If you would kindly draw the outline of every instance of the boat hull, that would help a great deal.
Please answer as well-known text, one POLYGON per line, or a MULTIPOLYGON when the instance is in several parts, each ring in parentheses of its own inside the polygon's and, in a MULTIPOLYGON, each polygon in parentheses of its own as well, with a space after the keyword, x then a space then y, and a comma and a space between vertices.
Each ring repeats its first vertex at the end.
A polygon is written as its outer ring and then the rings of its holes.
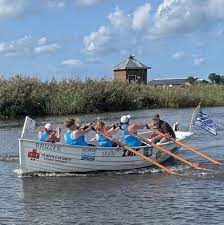
MULTIPOLYGON (((49 172, 68 173, 77 172, 82 173, 96 171, 119 170, 123 170, 141 168, 153 165, 139 157, 132 154, 132 153, 121 147, 111 148, 94 147, 90 146, 86 147, 80 146, 74 146, 57 143, 42 142, 24 139, 19 139, 19 152, 21 174, 40 172, 49 172)), ((169 159, 170 155, 165 154, 152 147, 141 147, 136 149, 142 153, 160 163, 169 159)), ((180 147, 173 143, 167 143, 164 147, 173 152, 177 152, 180 147)))

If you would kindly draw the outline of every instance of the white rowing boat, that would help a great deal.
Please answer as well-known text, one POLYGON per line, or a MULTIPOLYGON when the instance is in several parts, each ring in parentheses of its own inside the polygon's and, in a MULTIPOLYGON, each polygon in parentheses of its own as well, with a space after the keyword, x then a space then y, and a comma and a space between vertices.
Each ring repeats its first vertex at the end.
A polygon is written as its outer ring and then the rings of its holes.
MULTIPOLYGON (((82 173, 95 171, 122 170, 141 168, 151 166, 152 164, 137 156, 122 147, 108 147, 106 148, 90 146, 87 147, 66 145, 62 143, 53 143, 36 141, 24 138, 19 138, 19 156, 21 173, 23 174, 41 172, 72 173, 82 173)), ((151 158, 160 163, 164 162, 170 158, 170 156, 150 146, 141 147, 135 148, 143 154, 151 158)), ((179 150, 180 146, 172 142, 162 143, 161 145, 170 151, 174 153, 179 150)), ((193 133, 177 131, 176 134, 177 140, 183 140, 191 136, 193 133)))

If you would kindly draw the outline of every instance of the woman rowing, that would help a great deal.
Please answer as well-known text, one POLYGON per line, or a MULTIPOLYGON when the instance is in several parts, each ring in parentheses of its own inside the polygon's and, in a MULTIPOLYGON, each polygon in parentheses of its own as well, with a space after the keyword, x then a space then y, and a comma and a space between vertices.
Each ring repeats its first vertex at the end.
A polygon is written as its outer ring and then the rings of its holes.
POLYGON ((51 123, 47 123, 46 125, 45 123, 44 129, 41 129, 38 133, 38 139, 39 141, 50 142, 54 143, 56 142, 60 142, 60 130, 61 132, 60 128, 56 128, 56 130, 53 129, 53 125, 51 123))
POLYGON ((129 146, 130 147, 136 147, 146 145, 143 143, 138 139, 132 136, 130 133, 137 134, 137 130, 140 129, 144 129, 145 127, 145 125, 139 124, 129 124, 131 116, 129 115, 125 115, 123 116, 122 116, 120 121, 121 123, 121 128, 123 131, 125 142, 124 140, 125 145, 129 146))
POLYGON ((119 129, 119 127, 115 127, 115 125, 109 126, 111 125, 108 125, 106 126, 104 121, 100 120, 98 120, 96 124, 96 130, 100 133, 96 133, 95 137, 90 141, 96 140, 100 147, 116 147, 117 145, 116 143, 112 142, 109 140, 105 138, 100 134, 101 133, 104 134, 110 137, 112 137, 119 129))
POLYGON ((89 132, 92 128, 92 124, 87 125, 89 126, 84 126, 84 128, 82 129, 80 129, 81 125, 81 122, 79 118, 73 119, 75 118, 67 118, 64 123, 66 130, 66 132, 64 136, 65 142, 65 144, 74 145, 85 146, 89 146, 89 144, 85 141, 85 137, 84 135, 89 132))

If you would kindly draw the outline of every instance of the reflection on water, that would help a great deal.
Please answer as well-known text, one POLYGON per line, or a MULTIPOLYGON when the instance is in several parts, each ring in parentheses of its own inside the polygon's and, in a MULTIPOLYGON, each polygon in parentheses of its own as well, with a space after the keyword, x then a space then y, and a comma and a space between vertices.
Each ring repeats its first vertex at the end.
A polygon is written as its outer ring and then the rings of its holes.
MULTIPOLYGON (((147 168, 136 170, 114 172, 82 174, 43 174, 36 177, 21 177, 14 171, 18 171, 18 147, 17 138, 21 135, 23 120, 0 121, 0 132, 2 140, 0 147, 0 173, 1 177, 0 182, 1 201, 0 212, 0 224, 19 224, 23 225, 50 224, 138 224, 188 224, 224 224, 224 218, 223 214, 224 206, 223 202, 224 196, 224 168, 213 165, 200 157, 186 150, 181 150, 179 154, 193 162, 198 162, 202 167, 209 168, 209 171, 195 171, 175 160, 167 161, 167 166, 183 174, 183 177, 168 175, 155 168, 147 168)), ((221 121, 217 136, 210 135, 205 131, 194 128, 195 135, 190 140, 189 144, 209 155, 224 162, 224 131, 222 119, 224 108, 209 108, 205 111, 212 115, 217 122, 221 121)), ((188 130, 191 117, 192 109, 181 109, 177 110, 147 110, 131 112, 134 121, 146 123, 154 113, 160 113, 162 118, 172 124, 179 119, 182 130, 188 130)), ((37 130, 47 122, 52 122, 58 126, 63 126, 64 117, 37 118, 37 130)), ((109 123, 117 122, 123 113, 111 113, 100 115, 109 123)), ((84 123, 94 120, 95 114, 82 116, 84 123)))

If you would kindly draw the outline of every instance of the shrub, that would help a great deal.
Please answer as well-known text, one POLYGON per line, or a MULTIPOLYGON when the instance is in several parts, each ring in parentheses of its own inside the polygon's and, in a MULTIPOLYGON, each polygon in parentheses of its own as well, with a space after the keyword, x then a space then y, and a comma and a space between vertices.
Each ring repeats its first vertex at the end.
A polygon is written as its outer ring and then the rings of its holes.
POLYGON ((8 79, 0 78, 0 118, 14 117, 24 115, 57 115, 83 113, 100 112, 131 110, 147 108, 164 108, 195 107, 200 101, 203 106, 224 106, 224 85, 217 86, 209 85, 184 87, 158 88, 146 85, 130 84, 126 82, 99 80, 99 81, 89 79, 85 81, 75 80, 69 80, 57 81, 54 79, 48 82, 44 82, 37 79, 26 76, 17 75, 8 79))

